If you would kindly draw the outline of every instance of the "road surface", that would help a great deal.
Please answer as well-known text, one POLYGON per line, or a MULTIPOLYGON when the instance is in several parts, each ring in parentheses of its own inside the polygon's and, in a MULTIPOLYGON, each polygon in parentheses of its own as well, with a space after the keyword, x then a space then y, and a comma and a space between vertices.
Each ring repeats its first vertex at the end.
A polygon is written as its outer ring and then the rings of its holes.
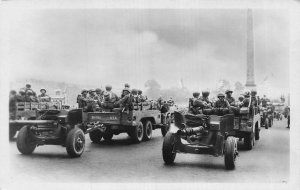
POLYGON ((83 182, 87 183, 91 182, 95 183, 104 182, 273 182, 286 183, 289 179, 289 129, 286 128, 286 120, 279 121, 275 121, 273 127, 267 130, 262 127, 261 134, 261 139, 256 142, 254 149, 250 151, 244 150, 241 142, 239 142, 239 156, 237 159, 236 169, 232 171, 226 171, 224 168, 224 161, 223 157, 215 157, 207 155, 177 154, 174 166, 167 166, 163 163, 161 151, 163 139, 159 130, 154 131, 154 138, 150 141, 137 144, 132 144, 128 136, 124 134, 114 137, 111 143, 102 142, 99 144, 92 143, 87 135, 86 149, 82 157, 74 159, 69 158, 64 148, 60 146, 42 146, 37 148, 33 154, 28 156, 22 155, 18 152, 15 142, 10 142, 9 147, 10 149, 9 178, 8 184, 20 181, 35 182, 83 182))

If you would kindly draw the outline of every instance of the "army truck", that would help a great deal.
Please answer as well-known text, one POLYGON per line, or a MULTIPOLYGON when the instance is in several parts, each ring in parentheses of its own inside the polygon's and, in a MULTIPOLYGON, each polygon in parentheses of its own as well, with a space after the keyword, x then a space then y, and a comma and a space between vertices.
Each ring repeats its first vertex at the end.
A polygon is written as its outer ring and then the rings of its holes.
POLYGON ((137 106, 131 111, 126 111, 121 108, 115 108, 110 111, 96 112, 90 112, 83 114, 86 118, 83 124, 85 127, 96 129, 89 133, 89 137, 93 142, 98 143, 102 138, 108 141, 112 139, 113 135, 117 135, 121 133, 126 133, 132 138, 133 142, 138 143, 142 141, 149 141, 152 137, 152 131, 156 129, 161 129, 162 136, 165 136, 170 126, 171 120, 169 112, 163 113, 157 109, 152 109, 148 107, 142 106, 137 106))

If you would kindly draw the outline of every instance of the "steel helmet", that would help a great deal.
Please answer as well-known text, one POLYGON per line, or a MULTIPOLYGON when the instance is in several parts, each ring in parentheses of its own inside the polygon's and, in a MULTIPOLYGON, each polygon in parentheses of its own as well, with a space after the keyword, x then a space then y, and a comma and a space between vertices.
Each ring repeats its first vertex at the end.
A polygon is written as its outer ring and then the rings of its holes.
POLYGON ((81 92, 81 94, 86 93, 84 92, 89 92, 85 89, 84 88, 81 92))
POLYGON ((202 90, 202 96, 209 96, 210 92, 208 90, 204 90, 203 92, 202 90))
POLYGON ((228 89, 224 92, 226 93, 224 94, 233 93, 233 91, 228 89))
POLYGON ((110 85, 106 85, 105 87, 106 91, 111 91, 112 90, 112 86, 110 85))
POLYGON ((220 97, 224 97, 226 96, 222 93, 219 93, 217 97, 219 98, 220 97))
POLYGON ((45 88, 41 88, 40 91, 40 92, 45 91, 46 94, 46 89, 45 88))
POLYGON ((194 96, 195 98, 199 96, 201 94, 198 92, 194 92, 193 94, 193 98, 194 96))

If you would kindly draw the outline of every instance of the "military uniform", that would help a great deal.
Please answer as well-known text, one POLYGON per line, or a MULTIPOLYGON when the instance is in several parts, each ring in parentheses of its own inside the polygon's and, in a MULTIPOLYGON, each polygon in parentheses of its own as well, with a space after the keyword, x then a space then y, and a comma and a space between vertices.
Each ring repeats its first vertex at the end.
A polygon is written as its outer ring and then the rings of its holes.
POLYGON ((229 102, 225 99, 225 95, 222 93, 218 94, 218 96, 219 100, 216 101, 214 107, 217 108, 229 108, 230 106, 229 102), (223 99, 223 100, 221 99, 222 97, 223 99))
POLYGON ((234 105, 235 103, 235 99, 232 97, 226 97, 225 99, 227 100, 230 105, 234 105))
POLYGON ((41 94, 39 96, 38 94, 38 98, 37 96, 39 102, 50 102, 51 100, 50 95, 49 97, 46 93, 46 89, 42 89, 40 90, 41 94), (44 93, 41 92, 44 91, 44 93))
POLYGON ((118 106, 119 104, 122 109, 125 108, 125 110, 132 111, 133 109, 134 98, 133 95, 129 94, 126 95, 118 101, 118 106))

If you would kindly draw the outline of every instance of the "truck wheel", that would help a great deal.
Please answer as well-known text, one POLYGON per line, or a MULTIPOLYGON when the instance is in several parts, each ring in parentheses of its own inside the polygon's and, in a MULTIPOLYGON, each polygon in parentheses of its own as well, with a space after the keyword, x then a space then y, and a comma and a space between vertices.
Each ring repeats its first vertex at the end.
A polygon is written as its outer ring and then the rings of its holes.
POLYGON ((84 151, 85 145, 85 138, 84 134, 82 130, 77 128, 74 128, 68 133, 66 141, 66 148, 67 152, 70 157, 80 157, 84 151))
POLYGON ((111 141, 113 136, 113 133, 109 132, 105 132, 103 135, 104 140, 107 141, 111 141))
POLYGON ((19 151, 23 154, 27 155, 32 153, 35 149, 36 148, 36 144, 33 139, 33 138, 29 129, 29 126, 26 126, 22 127, 18 134, 17 139, 17 147, 19 151))
POLYGON ((163 161, 164 159, 165 164, 169 165, 173 163, 174 163, 175 157, 176 157, 176 153, 174 149, 176 141, 176 134, 171 133, 167 133, 165 137, 164 138, 162 150, 163 161))
POLYGON ((130 135, 133 141, 133 142, 138 143, 140 143, 142 141, 144 132, 143 133, 144 129, 142 122, 139 122, 137 126, 136 125, 132 131, 131 131, 130 135))
POLYGON ((144 131, 143 140, 147 141, 151 139, 152 137, 152 122, 148 120, 148 122, 147 120, 144 127, 144 131))
POLYGON ((268 129, 269 127, 269 121, 267 117, 264 124, 265 125, 265 129, 268 129))
POLYGON ((258 128, 256 128, 255 131, 255 140, 259 140, 260 138, 260 132, 258 128))
POLYGON ((169 130, 170 128, 171 122, 169 118, 167 120, 167 124, 162 126, 161 129, 162 136, 165 137, 165 136, 169 130))
POLYGON ((10 141, 14 139, 13 138, 15 137, 17 131, 11 127, 9 127, 9 139, 10 141))
POLYGON ((273 119, 270 119, 269 122, 269 127, 271 128, 273 124, 273 119))
POLYGON ((234 138, 232 137, 228 137, 225 142, 224 155, 225 168, 228 170, 233 170, 235 167, 235 163, 237 152, 237 144, 234 138))
POLYGON ((254 145, 254 139, 251 133, 249 134, 247 134, 244 139, 244 145, 247 150, 252 150, 252 149, 254 145))
POLYGON ((89 136, 92 142, 95 143, 99 143, 101 141, 102 137, 102 132, 98 129, 95 130, 89 133, 89 136))

